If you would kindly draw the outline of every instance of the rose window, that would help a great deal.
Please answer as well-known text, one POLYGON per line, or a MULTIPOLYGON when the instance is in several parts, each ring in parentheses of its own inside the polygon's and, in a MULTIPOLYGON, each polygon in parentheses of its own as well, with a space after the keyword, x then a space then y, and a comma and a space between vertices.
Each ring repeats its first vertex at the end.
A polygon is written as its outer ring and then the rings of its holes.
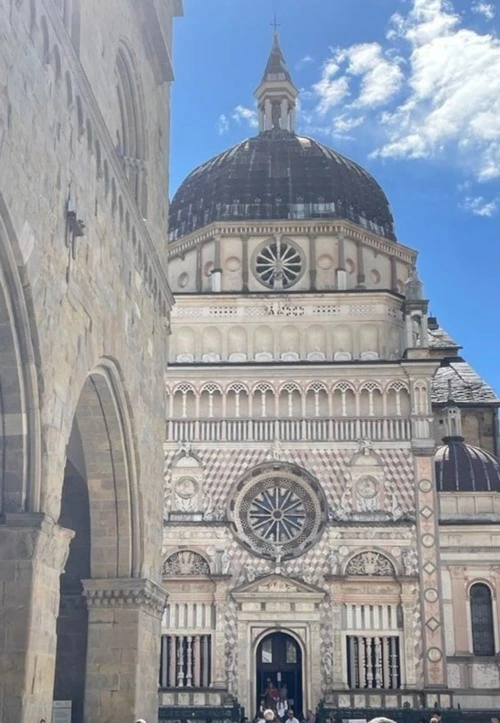
POLYGON ((299 279, 302 274, 303 268, 303 259, 300 250, 293 244, 289 241, 278 238, 264 245, 257 254, 255 258, 255 268, 256 274, 260 281, 266 286, 275 289, 285 289, 291 286, 299 279))
POLYGON ((274 463, 260 466, 244 477, 238 484, 230 506, 230 512, 233 524, 233 530, 239 539, 253 551, 268 557, 294 557, 302 554, 313 545, 320 535, 326 516, 326 505, 322 491, 317 481, 304 470, 290 465, 274 463))

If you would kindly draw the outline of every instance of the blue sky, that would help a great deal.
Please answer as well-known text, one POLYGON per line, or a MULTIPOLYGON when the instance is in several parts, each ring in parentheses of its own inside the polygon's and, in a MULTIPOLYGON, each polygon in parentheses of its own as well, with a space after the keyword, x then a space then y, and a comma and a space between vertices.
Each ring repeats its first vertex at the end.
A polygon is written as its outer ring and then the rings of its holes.
POLYGON ((171 193, 195 166, 256 131, 253 93, 262 75, 272 42, 271 22, 276 3, 282 48, 297 86, 301 89, 299 132, 315 137, 365 166, 380 182, 391 202, 399 242, 419 250, 419 266, 433 314, 464 347, 463 354, 500 393, 500 39, 500 5, 499 0, 275 0, 184 0, 185 16, 176 22, 175 51, 176 82, 173 89, 171 193))

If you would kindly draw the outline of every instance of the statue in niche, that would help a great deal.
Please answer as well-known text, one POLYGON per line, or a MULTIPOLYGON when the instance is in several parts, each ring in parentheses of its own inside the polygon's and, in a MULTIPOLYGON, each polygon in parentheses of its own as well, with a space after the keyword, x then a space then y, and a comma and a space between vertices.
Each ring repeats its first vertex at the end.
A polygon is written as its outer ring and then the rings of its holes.
POLYGON ((221 556, 221 571, 223 575, 226 575, 230 573, 230 570, 231 556, 228 550, 224 550, 221 556))
POLYGON ((329 571, 332 576, 338 575, 339 569, 339 560, 338 551, 331 549, 328 558, 329 571))

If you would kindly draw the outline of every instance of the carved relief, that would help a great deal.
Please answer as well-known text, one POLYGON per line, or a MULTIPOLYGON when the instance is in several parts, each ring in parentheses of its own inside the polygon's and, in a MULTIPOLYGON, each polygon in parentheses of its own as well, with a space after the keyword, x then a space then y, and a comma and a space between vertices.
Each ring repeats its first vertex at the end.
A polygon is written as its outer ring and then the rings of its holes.
POLYGON ((375 551, 367 551, 358 554, 351 558, 346 567, 345 572, 346 575, 380 576, 394 576, 396 572, 392 563, 387 557, 380 553, 375 551))
POLYGON ((170 555, 164 563, 163 568, 163 574, 172 576, 193 575, 210 575, 210 570, 209 563, 198 553, 188 550, 183 550, 170 555))

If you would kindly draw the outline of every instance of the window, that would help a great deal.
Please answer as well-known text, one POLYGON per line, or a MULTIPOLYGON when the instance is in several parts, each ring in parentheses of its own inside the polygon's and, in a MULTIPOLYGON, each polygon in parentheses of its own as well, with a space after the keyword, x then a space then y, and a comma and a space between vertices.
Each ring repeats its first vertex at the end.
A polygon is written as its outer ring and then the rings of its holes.
POLYGON ((161 652, 159 684, 161 688, 178 687, 209 687, 211 683, 211 635, 163 635, 161 639, 161 652))
POLYGON ((290 640, 286 640, 286 664, 297 664, 297 647, 295 643, 290 640))
POLYGON ((480 583, 476 583, 470 589, 470 605, 472 634, 473 654, 479 656, 491 656, 495 654, 494 630, 491 590, 486 584, 480 583))
POLYGON ((348 683, 350 689, 396 689, 400 687, 401 680, 400 667, 400 651, 399 636, 363 636, 347 636, 347 647, 348 683))
POLYGON ((262 663, 270 664, 273 662, 272 647, 272 638, 268 638, 263 641, 261 651, 262 649, 262 663))

